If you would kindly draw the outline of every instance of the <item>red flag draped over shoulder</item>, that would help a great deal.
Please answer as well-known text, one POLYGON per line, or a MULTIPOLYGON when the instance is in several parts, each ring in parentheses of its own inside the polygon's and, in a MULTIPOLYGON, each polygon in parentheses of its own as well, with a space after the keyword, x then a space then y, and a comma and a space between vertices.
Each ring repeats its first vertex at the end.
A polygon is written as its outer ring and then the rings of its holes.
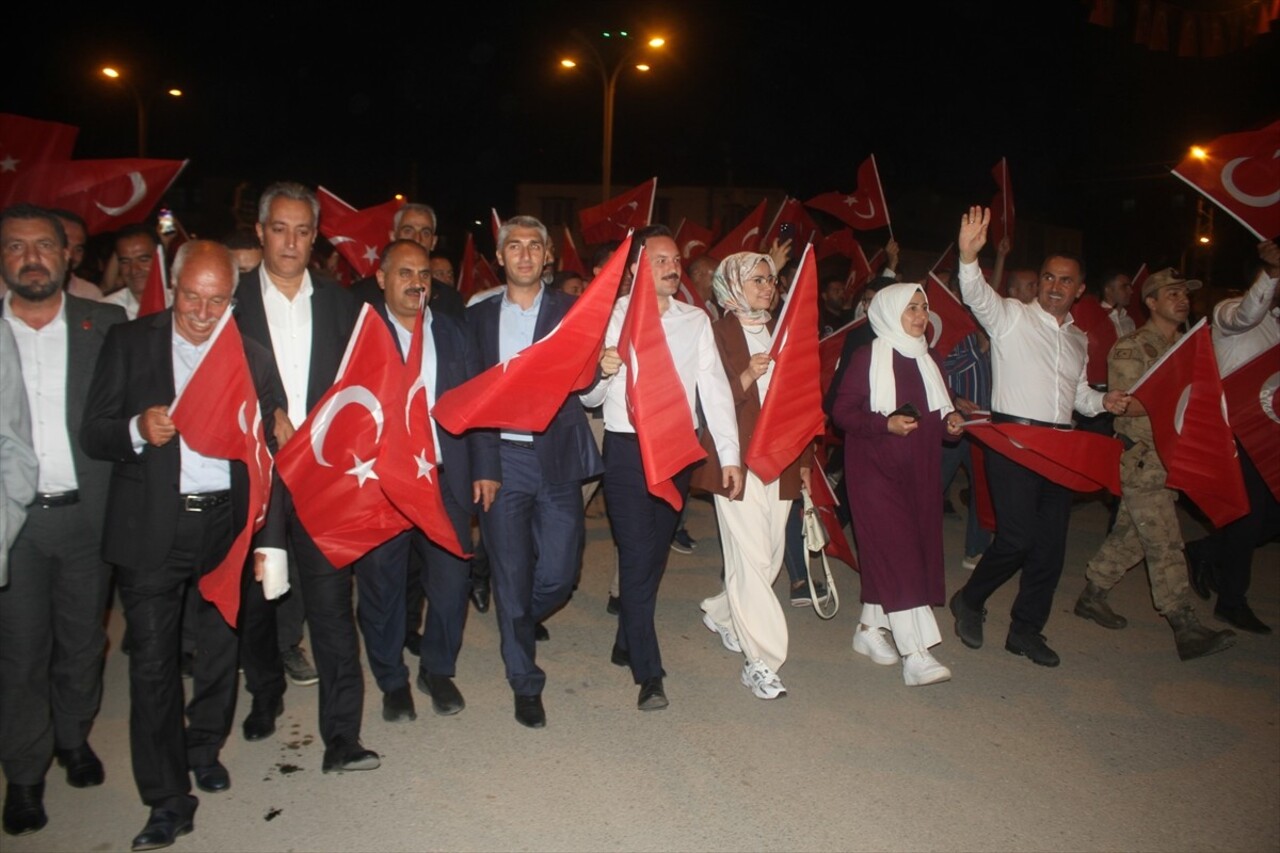
POLYGON ((616 298, 630 245, 629 237, 613 254, 600 273, 575 302, 561 321, 549 334, 504 362, 495 365, 462 385, 448 391, 437 401, 434 411, 436 422, 455 435, 476 428, 503 428, 534 432, 544 431, 569 394, 593 383, 606 329, 616 298))
POLYGON ((694 429, 684 388, 673 362, 659 314, 656 289, 647 255, 643 250, 617 346, 618 354, 625 366, 626 396, 631 422, 635 428, 649 493, 680 510, 683 500, 671 479, 690 464, 705 458, 694 429))
POLYGON ((237 624, 243 569, 253 534, 262 527, 269 499, 273 462, 267 448, 258 396, 244 352, 242 337, 228 310, 220 320, 207 349, 170 408, 170 415, 183 440, 195 451, 205 456, 243 462, 249 471, 248 507, 244 523, 221 563, 201 578, 199 585, 202 595, 217 607, 224 619, 233 627, 237 624))
POLYGON ((630 230, 646 227, 651 220, 658 178, 654 177, 638 186, 608 200, 597 206, 583 209, 579 213, 579 221, 584 241, 589 245, 624 239, 630 230))
POLYGON ((854 229, 867 230, 890 226, 890 220, 875 160, 873 154, 859 166, 858 173, 858 187, 856 192, 848 194, 836 192, 824 193, 805 202, 806 206, 828 213, 854 229))
POLYGON ((1280 501, 1280 344, 1272 347, 1227 375, 1222 380, 1231 428, 1276 499, 1280 501))
POLYGON ((751 441, 745 453, 746 466, 764 483, 772 483, 824 429, 818 336, 818 295, 816 265, 811 245, 806 244, 793 289, 787 299, 775 329, 771 350, 772 374, 751 441))
POLYGON ((1145 408, 1149 417, 1157 452, 1167 472, 1166 487, 1182 490, 1209 518, 1219 528, 1247 513, 1249 507, 1234 441, 1226 417, 1222 382, 1219 376, 1209 328, 1203 319, 1164 354, 1131 388, 1130 392, 1145 408))
POLYGON ((394 395, 386 401, 385 437, 375 466, 383 492, 394 505, 435 544, 463 558, 468 556, 444 507, 436 461, 437 457, 422 369, 424 357, 424 314, 419 312, 416 319, 409 350, 394 389, 394 395), (420 393, 422 397, 421 406, 414 403, 420 393))
POLYGON ((707 252, 710 256, 718 261, 722 260, 732 254, 745 251, 757 252, 760 246, 767 201, 762 199, 755 209, 735 228, 707 252))
POLYGON ((1224 135, 1203 146, 1204 157, 1188 156, 1173 170, 1173 174, 1207 197, 1247 228, 1260 240, 1268 240, 1280 235, 1280 120, 1258 130, 1224 135))
POLYGON ((946 358, 953 348, 978 328, 975 322, 959 301, 937 277, 934 273, 929 273, 924 288, 930 314, 930 333, 929 346, 937 352, 940 357, 946 358))
POLYGON ((383 440, 387 402, 395 399, 402 374, 401 361, 388 329, 372 307, 364 305, 332 388, 324 395, 295 434, 276 456, 277 470, 290 491, 301 522, 328 560, 338 567, 346 566, 411 525, 386 497, 374 468, 383 440))

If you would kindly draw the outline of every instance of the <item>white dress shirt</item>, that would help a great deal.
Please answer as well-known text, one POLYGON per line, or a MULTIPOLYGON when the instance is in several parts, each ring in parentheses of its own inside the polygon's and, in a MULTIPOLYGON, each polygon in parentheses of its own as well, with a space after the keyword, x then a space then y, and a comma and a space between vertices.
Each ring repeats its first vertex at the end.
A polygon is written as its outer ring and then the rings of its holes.
POLYGON ((992 408, 994 412, 1056 424, 1071 424, 1073 410, 1092 417, 1102 411, 1104 394, 1089 387, 1086 375, 1088 337, 1074 325, 1071 315, 1061 324, 1035 301, 1025 304, 1013 298, 1001 298, 987 283, 977 262, 960 264, 960 287, 964 301, 990 336, 993 373, 992 408))
POLYGON ((286 297, 273 282, 264 264, 259 266, 263 302, 274 354, 286 395, 288 417, 295 428, 301 427, 308 413, 307 402, 313 331, 311 298, 313 287, 309 271, 304 271, 301 285, 292 300, 286 297))
POLYGON ((1266 350, 1280 342, 1280 312, 1271 307, 1278 281, 1263 271, 1243 297, 1225 300, 1216 306, 1213 313, 1212 334, 1220 374, 1225 376, 1266 350))
MULTIPOLYGON (((736 416, 732 395, 719 356, 707 313, 671 298, 667 311, 662 314, 662 326, 675 367, 686 392, 692 430, 697 428, 696 404, 699 398, 722 467, 740 466, 736 416)), ((583 404, 591 409, 602 403, 606 431, 635 433, 626 404, 626 359, 614 376, 603 379, 581 397, 583 404)), ((609 348, 617 344, 631 296, 623 296, 616 303, 606 331, 605 344, 609 348)))
POLYGON ((101 298, 103 303, 118 305, 124 309, 129 320, 137 319, 140 306, 140 302, 128 287, 123 287, 101 298))
POLYGON ((65 300, 61 296, 58 312, 54 319, 40 329, 33 329, 13 313, 11 292, 5 296, 4 319, 9 323, 17 345, 29 406, 33 445, 38 459, 37 491, 48 494, 76 490, 78 486, 67 423, 66 397, 67 393, 68 331, 65 314, 65 300))

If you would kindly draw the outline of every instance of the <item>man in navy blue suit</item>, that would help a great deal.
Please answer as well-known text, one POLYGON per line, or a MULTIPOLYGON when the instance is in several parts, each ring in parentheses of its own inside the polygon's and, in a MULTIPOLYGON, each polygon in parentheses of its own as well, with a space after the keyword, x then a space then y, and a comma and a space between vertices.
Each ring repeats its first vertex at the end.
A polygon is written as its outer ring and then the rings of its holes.
MULTIPOLYGON (((466 704, 453 679, 465 621, 469 587, 468 562, 427 539, 420 530, 412 529, 393 538, 354 563, 359 590, 358 617, 371 669, 383 696, 383 718, 389 722, 417 719, 404 658, 406 575, 413 569, 421 569, 420 581, 428 603, 426 626, 420 648, 418 687, 430 696, 436 714, 451 715, 460 712, 466 704)), ((377 308, 393 336, 403 359, 408 354, 414 325, 424 302, 430 305, 432 285, 429 252, 416 241, 399 238, 384 249, 376 279, 383 296, 377 308)), ((422 372, 430 407, 443 392, 460 385, 478 372, 479 359, 460 319, 429 308, 425 309, 422 372)), ((444 506, 460 542, 469 543, 474 491, 468 445, 485 440, 479 437, 459 438, 431 424, 444 506)))
MULTIPOLYGON (((568 600, 576 574, 585 532, 580 482, 602 473, 602 463, 582 406, 576 396, 567 397, 545 432, 486 431, 475 460, 481 531, 488 549, 505 672, 515 695, 516 721, 531 728, 542 728, 547 720, 541 699, 546 677, 535 661, 535 626, 568 600)), ((483 369, 508 360, 555 328, 574 301, 574 297, 542 286, 541 276, 548 245, 548 232, 536 218, 518 215, 504 223, 498 234, 498 263, 505 271, 506 289, 468 309, 467 319, 483 369)))

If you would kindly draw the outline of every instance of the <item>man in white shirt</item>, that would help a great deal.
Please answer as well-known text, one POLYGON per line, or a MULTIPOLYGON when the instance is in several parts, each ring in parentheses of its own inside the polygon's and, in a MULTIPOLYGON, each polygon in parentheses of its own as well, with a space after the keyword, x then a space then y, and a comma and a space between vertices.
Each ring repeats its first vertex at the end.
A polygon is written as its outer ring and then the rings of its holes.
POLYGON ((1106 311, 1118 338, 1132 333, 1137 327, 1128 310, 1132 297, 1132 281, 1128 275, 1115 271, 1108 271, 1102 275, 1100 295, 1102 309, 1106 311))
MULTIPOLYGON (((581 398, 587 407, 603 404, 605 427, 604 452, 605 467, 604 486, 607 509, 619 555, 620 617, 611 659, 616 665, 629 666, 640 689, 637 705, 641 711, 668 707, 663 681, 665 676, 654 621, 658 589, 669 555, 669 546, 679 513, 664 501, 648 493, 638 441, 626 404, 626 366, 618 355, 617 344, 632 295, 618 300, 608 326, 600 364, 602 379, 581 398)), ((629 268, 635 276, 635 259, 643 247, 651 267, 668 348, 685 391, 691 433, 697 429, 696 404, 699 400, 721 464, 725 485, 735 496, 743 487, 734 404, 706 312, 672 299, 680 284, 680 251, 669 229, 659 224, 635 232, 629 268)), ((682 498, 687 498, 692 466, 673 478, 682 498)))
POLYGON ((139 224, 123 227, 116 235, 116 254, 121 276, 126 286, 104 297, 102 301, 124 307, 130 321, 137 318, 141 299, 144 293, 158 242, 153 231, 146 225, 139 224))
MULTIPOLYGON (((974 206, 963 218, 957 242, 960 262, 960 286, 964 300, 990 337, 993 368, 992 421, 1071 430, 1073 409, 1091 417, 1104 410, 1121 415, 1129 399, 1127 392, 1093 390, 1086 380, 1088 337, 1073 325, 1070 308, 1084 291, 1083 267, 1077 258, 1062 254, 1049 255, 1042 264, 1037 298, 1029 303, 999 296, 986 282, 977 263, 978 252, 985 244, 991 211, 974 206)), ((986 453, 989 486, 998 522, 997 534, 968 581, 951 599, 957 634, 970 649, 982 646, 986 599, 1020 570, 1022 574, 1005 649, 1043 666, 1058 666, 1059 658, 1042 635, 1062 571, 1072 495, 1070 490, 996 452, 986 453)))

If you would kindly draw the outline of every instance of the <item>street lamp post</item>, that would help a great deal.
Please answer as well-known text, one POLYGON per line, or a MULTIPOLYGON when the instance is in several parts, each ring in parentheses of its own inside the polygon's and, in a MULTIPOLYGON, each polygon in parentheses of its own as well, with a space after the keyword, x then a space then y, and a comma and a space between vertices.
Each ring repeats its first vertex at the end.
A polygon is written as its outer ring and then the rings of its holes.
MULTIPOLYGON (((139 90, 130 79, 126 79, 119 70, 113 67, 108 66, 101 69, 101 74, 105 77, 122 84, 129 90, 136 102, 138 158, 146 158, 147 120, 147 104, 139 90)), ((172 97, 181 97, 183 93, 180 89, 170 88, 165 92, 172 97)))
MULTIPOLYGON (((603 90, 602 173, 602 201, 610 198, 611 186, 611 170, 615 101, 618 81, 622 71, 645 48, 660 48, 666 43, 663 37, 652 37, 642 45, 637 45, 625 51, 610 71, 598 49, 587 39, 576 33, 577 39, 589 50, 590 64, 594 64, 600 74, 603 90)), ((559 60, 563 68, 575 68, 579 62, 567 57, 559 60)), ((641 72, 649 72, 650 66, 646 63, 638 63, 633 66, 641 72)), ((623 40, 631 38, 625 31, 619 34, 623 40)), ((605 33, 606 37, 613 38, 612 33, 605 33)))

